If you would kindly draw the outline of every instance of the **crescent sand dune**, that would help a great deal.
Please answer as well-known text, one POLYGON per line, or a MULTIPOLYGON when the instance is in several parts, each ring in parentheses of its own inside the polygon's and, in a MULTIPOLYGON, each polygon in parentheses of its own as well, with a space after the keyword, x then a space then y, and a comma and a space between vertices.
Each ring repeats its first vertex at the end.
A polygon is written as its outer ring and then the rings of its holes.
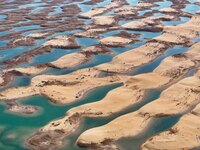
POLYGON ((199 84, 200 84, 200 76, 193 76, 184 79, 164 90, 159 98, 152 102, 146 105, 137 111, 123 115, 117 118, 105 125, 87 130, 81 134, 77 141, 78 146, 91 147, 102 147, 110 143, 105 141, 110 141, 111 143, 124 137, 132 137, 142 133, 151 121, 156 117, 160 117, 174 115, 183 113, 187 111, 200 102, 200 95, 198 91, 200 90, 199 84))
MULTIPOLYGON (((157 135, 152 137, 145 142, 141 147, 142 150, 149 150, 153 149, 166 150, 171 150, 188 149, 186 150, 193 149, 199 149, 200 145, 199 141, 200 133, 199 127, 200 125, 200 115, 199 117, 200 111, 200 104, 198 104, 191 112, 186 114, 182 117, 181 118, 178 123, 168 130, 157 135)), ((195 91, 198 93, 199 93, 199 91, 195 91)))
POLYGON ((49 98, 52 102, 60 104, 65 104, 73 102, 83 97, 88 91, 98 87, 103 86, 110 85, 118 83, 122 83, 124 79, 124 76, 116 75, 105 77, 100 77, 98 76, 102 73, 96 69, 92 68, 88 68, 86 69, 82 69, 74 72, 67 75, 62 75, 58 76, 54 75, 40 75, 33 78, 32 78, 30 86, 24 87, 11 88, 2 92, 0 95, 0 99, 3 100, 9 100, 18 99, 30 96, 39 95, 41 95, 49 98))
MULTIPOLYGON (((56 131, 61 131, 60 136, 59 140, 63 140, 67 136, 76 130, 79 126, 83 117, 106 117, 121 111, 129 107, 131 107, 135 104, 139 102, 144 98, 145 90, 150 89, 161 87, 170 83, 177 81, 181 77, 193 67, 195 66, 195 63, 190 60, 186 55, 182 54, 183 55, 175 55, 171 57, 166 58, 154 71, 150 73, 140 74, 129 78, 129 80, 125 81, 123 86, 110 91, 101 101, 90 103, 73 108, 68 111, 65 117, 51 122, 42 128, 27 140, 26 144, 29 147, 37 149, 41 147, 45 147, 43 141, 45 135, 49 135, 48 143, 51 143, 57 141, 56 138, 58 134, 56 131)), ((46 145, 47 148, 49 145, 46 145)))
POLYGON ((103 71, 119 73, 125 73, 129 72, 134 68, 141 65, 148 63, 152 61, 159 56, 163 54, 163 52, 167 50, 169 48, 177 44, 186 45, 191 42, 190 40, 194 38, 198 37, 198 33, 200 30, 199 24, 200 18, 199 16, 193 16, 190 21, 186 22, 186 23, 175 26, 165 27, 164 30, 163 34, 151 40, 144 45, 135 49, 127 51, 118 55, 113 58, 111 62, 105 63, 98 66, 96 68, 103 71))
POLYGON ((55 61, 48 63, 49 66, 61 69, 66 68, 70 68, 84 63, 91 59, 91 57, 89 56, 84 55, 86 54, 80 53, 71 53, 73 54, 68 54, 61 57, 55 61))

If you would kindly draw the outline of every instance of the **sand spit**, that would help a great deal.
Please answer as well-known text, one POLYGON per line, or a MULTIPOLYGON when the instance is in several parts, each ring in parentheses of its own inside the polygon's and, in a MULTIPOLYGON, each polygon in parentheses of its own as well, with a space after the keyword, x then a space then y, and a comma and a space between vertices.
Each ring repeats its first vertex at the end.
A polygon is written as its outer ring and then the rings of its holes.
POLYGON ((85 104, 71 109, 67 112, 66 116, 58 120, 50 122, 49 124, 42 128, 34 135, 28 139, 27 144, 30 147, 36 147, 38 148, 44 146, 42 138, 46 135, 49 135, 48 143, 52 143, 53 141, 57 141, 56 138, 58 134, 56 131, 61 131, 59 140, 63 140, 67 136, 76 130, 79 126, 83 117, 107 117, 112 115, 138 103, 144 98, 145 90, 155 88, 161 87, 172 82, 177 80, 187 72, 193 67, 195 66, 195 63, 190 60, 184 55, 174 55, 176 56, 166 58, 152 73, 141 74, 132 77, 128 77, 131 78, 125 82, 123 86, 110 91, 101 101, 85 104))
POLYGON ((60 104, 65 104, 73 102, 82 98, 88 91, 101 86, 111 85, 117 83, 122 83, 123 75, 122 77, 117 75, 102 78, 97 76, 99 76, 101 72, 95 69, 91 68, 87 69, 83 69, 79 70, 67 75, 56 76, 54 75, 42 75, 32 78, 30 86, 26 87, 20 87, 8 89, 1 93, 0 99, 5 101, 9 100, 18 99, 30 96, 37 95, 41 95, 49 98, 52 102, 60 104))
POLYGON ((80 47, 76 42, 74 37, 65 35, 61 35, 57 36, 50 40, 44 43, 43 46, 52 46, 54 48, 62 48, 67 49, 78 48, 80 47))
POLYGON ((186 111, 190 109, 199 102, 200 96, 198 91, 200 90, 199 86, 200 82, 200 77, 196 76, 186 78, 171 86, 163 92, 160 97, 156 100, 146 105, 140 109, 138 111, 121 116, 115 119, 106 125, 91 129, 88 130, 81 134, 77 141, 78 146, 90 147, 106 145, 108 140, 111 143, 123 137, 128 137, 135 136, 141 133, 148 125, 154 117, 160 117, 178 114, 184 113, 186 111))
MULTIPOLYGON (((161 150, 176 150, 183 149, 187 150, 192 149, 199 149, 200 145, 199 141, 200 133, 199 129, 200 123, 200 118, 199 116, 200 112, 200 108, 199 110, 200 105, 198 104, 192 111, 192 112, 187 114, 182 117, 178 123, 168 130, 157 135, 152 137, 145 142, 141 147, 142 150, 158 149, 161 150)), ((198 93, 199 93, 199 91, 195 91, 198 93)))

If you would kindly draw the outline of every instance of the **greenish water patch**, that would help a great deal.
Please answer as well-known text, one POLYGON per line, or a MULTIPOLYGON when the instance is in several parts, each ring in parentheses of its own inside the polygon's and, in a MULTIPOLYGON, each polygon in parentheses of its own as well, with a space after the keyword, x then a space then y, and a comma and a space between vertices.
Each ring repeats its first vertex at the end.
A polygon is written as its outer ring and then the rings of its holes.
POLYGON ((68 105, 63 105, 61 106, 50 103, 47 98, 46 98, 39 96, 30 97, 20 101, 21 105, 31 105, 40 107, 42 110, 37 115, 33 116, 29 116, 10 114, 12 113, 5 112, 5 107, 6 106, 1 103, 0 104, 0 121, 1 119, 0 126, 4 126, 3 132, 1 132, 0 137, 0 147, 3 143, 3 145, 0 149, 3 147, 4 149, 5 150, 10 150, 10 147, 16 150, 25 150, 26 148, 22 147, 24 139, 37 129, 45 125, 49 122, 62 116, 64 116, 67 111, 72 108, 83 104, 92 102, 97 101, 103 98, 107 93, 109 91, 120 86, 120 84, 114 84, 116 85, 112 85, 98 88, 89 93, 86 97, 81 100, 68 105), (17 140, 8 138, 11 133, 15 138, 15 135, 20 135, 17 140))

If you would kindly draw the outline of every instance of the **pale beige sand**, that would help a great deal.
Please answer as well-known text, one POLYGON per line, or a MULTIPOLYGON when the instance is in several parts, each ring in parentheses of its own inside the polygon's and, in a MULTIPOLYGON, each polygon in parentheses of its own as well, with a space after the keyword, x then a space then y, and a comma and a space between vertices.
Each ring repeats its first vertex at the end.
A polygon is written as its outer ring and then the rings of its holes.
POLYGON ((84 27, 86 31, 75 33, 74 36, 78 37, 82 37, 95 38, 99 38, 102 37, 98 34, 103 33, 104 33, 108 31, 108 29, 106 28, 89 28, 91 27, 87 25, 85 26, 84 27))
POLYGON ((180 12, 175 9, 170 7, 165 7, 167 8, 163 8, 159 10, 160 12, 165 13, 176 13, 180 12))
POLYGON ((0 85, 4 83, 4 76, 3 78, 2 74, 0 74, 0 85))
POLYGON ((192 107, 199 102, 200 97, 199 93, 195 92, 200 90, 199 83, 200 85, 200 78, 195 76, 189 77, 184 79, 173 85, 167 89, 161 94, 160 98, 146 105, 140 109, 138 111, 121 116, 115 119, 106 125, 90 129, 81 134, 77 141, 78 145, 89 146, 94 145, 99 146, 103 145, 104 142, 109 141, 115 141, 123 137, 135 136, 142 132, 147 126, 154 117, 158 117, 183 113, 192 107))
POLYGON ((106 12, 108 10, 105 8, 96 8, 94 9, 93 9, 87 12, 80 14, 80 17, 86 18, 90 18, 89 19, 95 16, 100 15, 106 12))
POLYGON ((150 8, 156 5, 152 3, 143 2, 139 2, 136 6, 138 7, 145 8, 150 8))
POLYGON ((106 37, 100 40, 100 43, 107 46, 116 47, 124 46, 133 42, 132 39, 122 37, 116 36, 108 36, 110 37, 106 37))
POLYGON ((200 122, 200 118, 199 116, 200 112, 200 108, 199 110, 200 105, 197 105, 195 109, 190 113, 187 114, 182 117, 178 123, 168 130, 157 135, 147 140, 141 147, 142 150, 150 150, 154 149, 165 150, 177 150, 184 149, 186 150, 198 148, 200 147, 200 141, 199 143, 200 137, 200 128, 199 130, 200 122))
POLYGON ((112 61, 108 63, 102 64, 96 67, 98 69, 103 71, 112 72, 124 73, 129 72, 135 67, 145 64, 150 62, 163 53, 169 47, 164 44, 155 42, 149 42, 142 46, 137 48, 120 54, 114 57, 112 61))
POLYGON ((79 15, 80 17, 85 18, 91 19, 92 17, 100 15, 105 13, 110 10, 114 8, 120 7, 121 6, 120 2, 116 1, 117 2, 113 1, 108 5, 104 7, 96 8, 94 8, 92 9, 87 12, 83 13, 79 15))
POLYGON ((43 46, 51 46, 57 48, 57 47, 60 48, 77 48, 79 47, 74 38, 71 36, 63 35, 59 35, 61 36, 57 36, 52 39, 51 39, 43 44, 43 46))
POLYGON ((18 72, 22 74, 31 75, 38 74, 46 70, 48 67, 44 66, 40 67, 34 66, 27 66, 29 67, 20 68, 16 68, 8 69, 3 71, 4 73, 9 72, 14 72, 12 71, 18 72))
POLYGON ((28 37, 38 39, 47 37, 49 34, 50 33, 32 33, 28 35, 28 37))
POLYGON ((188 42, 193 38, 198 37, 200 29, 199 25, 200 21, 200 17, 198 16, 193 16, 190 21, 187 22, 183 24, 181 24, 177 26, 168 26, 164 27, 164 34, 161 35, 155 38, 154 39, 158 41, 171 42, 169 43, 179 44, 183 44, 188 42))
POLYGON ((48 97, 52 102, 62 104, 70 103, 80 99, 81 98, 85 95, 88 91, 101 86, 111 85, 117 83, 122 83, 125 78, 121 76, 116 75, 102 78, 98 77, 99 76, 101 72, 95 69, 91 68, 87 69, 82 69, 67 75, 56 76, 54 75, 42 75, 34 77, 31 81, 31 85, 27 87, 25 87, 11 88, 2 92, 1 91, 0 98, 2 100, 6 100, 19 99, 25 97, 36 95, 42 95, 48 97))
POLYGON ((82 49, 83 52, 95 54, 105 53, 109 53, 112 51, 110 50, 106 47, 101 45, 96 45, 94 46, 90 46, 86 48, 82 49))
POLYGON ((78 53, 79 52, 75 53, 67 54, 61 57, 55 61, 49 63, 49 65, 60 69, 69 68, 71 68, 84 63, 90 59, 90 58, 85 55, 86 54, 78 53))
POLYGON ((117 21, 114 16, 95 16, 97 17, 92 17, 92 22, 93 20, 94 24, 98 25, 107 26, 116 25, 117 23, 117 21))
POLYGON ((126 15, 136 15, 138 10, 139 10, 139 7, 129 6, 123 6, 121 7, 120 7, 114 10, 115 13, 119 15, 123 15, 121 16, 126 15))
MULTIPOLYGON (((157 22, 159 18, 155 17, 148 17, 150 18, 146 18, 135 21, 130 22, 123 25, 122 24, 122 28, 132 30, 139 30, 143 29, 148 26, 152 26, 154 25, 155 27, 156 22, 157 22)), ((156 25, 157 26, 161 28, 163 28, 163 26, 161 25, 156 25)))

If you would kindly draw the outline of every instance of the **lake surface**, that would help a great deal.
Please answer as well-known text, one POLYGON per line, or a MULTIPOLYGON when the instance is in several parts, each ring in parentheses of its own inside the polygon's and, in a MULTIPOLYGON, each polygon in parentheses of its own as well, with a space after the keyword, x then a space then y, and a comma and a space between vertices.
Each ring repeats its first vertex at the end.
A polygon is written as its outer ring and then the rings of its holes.
MULTIPOLYGON (((34 115, 22 115, 6 112, 6 105, 2 102, 0 102, 0 150, 26 150, 23 144, 26 138, 51 121, 63 117, 68 110, 76 106, 101 100, 109 91, 120 86, 120 84, 97 88, 92 91, 84 98, 72 104, 62 106, 51 104, 47 98, 40 96, 35 96, 20 100, 20 105, 31 105, 39 107, 39 112, 34 115)), ((165 89, 153 89, 146 92, 147 93, 144 99, 133 107, 128 108, 121 112, 117 113, 112 116, 104 118, 84 118, 79 129, 68 137, 66 139, 67 145, 60 149, 64 150, 68 149, 73 150, 79 150, 83 149, 76 146, 75 142, 80 134, 87 129, 103 125, 107 123, 121 115, 135 111, 152 101, 157 99, 160 95, 160 93, 165 89)), ((92 67, 111 61, 113 57, 121 53, 138 47, 144 44, 149 38, 153 38, 160 35, 161 32, 154 33, 150 32, 135 31, 127 30, 127 32, 140 35, 133 44, 130 44, 122 48, 110 48, 113 52, 110 54, 104 54, 94 55, 91 61, 76 67, 62 70, 51 68, 44 72, 50 74, 61 75, 70 73, 78 69, 92 67)), ((139 150, 141 144, 148 138, 171 127, 178 121, 181 116, 173 116, 159 119, 155 119, 154 123, 149 126, 145 133, 137 137, 119 140, 117 144, 125 150, 139 150)), ((100 43, 98 39, 86 38, 76 38, 77 42, 81 45, 81 48, 64 50, 57 48, 53 49, 52 52, 34 56, 31 62, 24 64, 18 66, 22 67, 47 63, 55 60, 64 55, 80 51, 83 48, 100 43)), ((22 46, 15 48, 3 50, 0 51, 0 62, 10 59, 24 52, 29 51, 42 45, 47 40, 54 36, 66 34, 68 35, 82 31, 81 29, 55 33, 46 39, 38 40, 35 46, 22 46)), ((152 72, 160 63, 165 58, 177 54, 186 52, 188 48, 176 46, 166 51, 163 55, 162 55, 150 63, 137 68, 129 75, 136 75, 142 73, 152 72)), ((3 36, 15 31, 15 32, 29 30, 21 35, 25 36, 31 33, 41 32, 44 29, 39 25, 30 25, 28 26, 19 26, 7 31, 0 32, 0 36, 3 36)), ((40 0, 35 0, 35 3, 22 5, 18 8, 14 9, 7 9, 0 11, 3 13, 18 9, 31 9, 30 13, 38 13, 46 7, 46 4, 40 0)), ((72 4, 77 4, 80 8, 82 12, 86 12, 94 7, 103 7, 109 4, 112 0, 106 0, 102 2, 98 3, 94 6, 90 5, 86 5, 82 2, 89 2, 85 0, 81 2, 72 2, 72 4)), ((15 76, 13 83, 9 87, 29 86, 32 76, 15 76)), ((186 4, 186 7, 182 11, 194 13, 200 9, 199 6, 194 4, 195 0, 190 4, 186 4)), ((190 19, 186 17, 180 17, 180 20, 174 21, 162 21, 162 25, 177 25, 185 22, 190 19)), ((152 9, 157 10, 171 6, 172 2, 166 0, 161 2, 156 2, 159 6, 152 9)), ((63 12, 61 5, 54 7, 54 11, 49 13, 49 16, 58 15, 63 12)), ((124 30, 119 29, 101 34, 102 37, 108 37, 119 33, 124 30)), ((133 6, 137 4, 140 0, 127 0, 129 4, 133 6)), ((4 47, 10 40, 2 40, 0 43, 0 47, 4 47)), ((8 15, 0 14, 0 22, 6 19, 8 15)), ((140 11, 138 15, 140 16, 147 12, 151 12, 153 10, 143 10, 145 11, 140 11)), ((122 20, 118 23, 121 25, 129 22, 133 20, 122 20)), ((92 22, 86 19, 81 19, 87 24, 91 24, 92 22)), ((162 13, 155 13, 154 16, 162 16, 162 13)), ((105 15, 112 14, 115 12, 110 12, 105 15)), ((198 37, 194 42, 200 41, 198 37)), ((189 74, 190 75, 194 74, 194 70, 189 74)), ((23 22, 18 22, 18 24, 23 23, 23 22)))

